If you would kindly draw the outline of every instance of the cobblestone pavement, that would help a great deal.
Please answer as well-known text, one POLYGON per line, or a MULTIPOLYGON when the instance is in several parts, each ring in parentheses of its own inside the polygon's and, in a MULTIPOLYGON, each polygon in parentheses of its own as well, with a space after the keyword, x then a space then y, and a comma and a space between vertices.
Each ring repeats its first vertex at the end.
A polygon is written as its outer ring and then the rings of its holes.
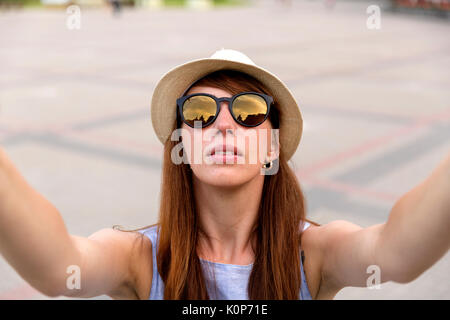
MULTIPOLYGON (((290 8, 264 0, 254 6, 204 10, 160 9, 125 10, 120 17, 114 18, 108 9, 81 9, 81 30, 69 30, 66 25, 68 14, 61 10, 25 10, 0 13, 0 143, 27 180, 59 209, 70 232, 78 235, 87 236, 99 229, 118 224, 131 228, 149 225, 156 221, 159 194, 162 147, 152 130, 149 114, 149 104, 153 88, 160 77, 171 68, 188 60, 209 56, 222 47, 243 51, 257 63, 278 75, 289 86, 300 103, 305 125, 301 144, 292 161, 305 193, 309 218, 323 223, 342 218, 366 227, 386 220, 396 199, 427 177, 438 163, 450 151, 450 54, 449 21, 381 11, 381 30, 369 30, 366 26, 368 2, 327 2, 319 1, 293 2, 290 8)), ((344 288, 335 299, 450 299, 450 258, 448 254, 413 282, 405 285, 386 283, 378 290, 363 288, 344 288)), ((26 284, 4 259, 0 258, 0 299, 41 299, 46 298, 26 284)))

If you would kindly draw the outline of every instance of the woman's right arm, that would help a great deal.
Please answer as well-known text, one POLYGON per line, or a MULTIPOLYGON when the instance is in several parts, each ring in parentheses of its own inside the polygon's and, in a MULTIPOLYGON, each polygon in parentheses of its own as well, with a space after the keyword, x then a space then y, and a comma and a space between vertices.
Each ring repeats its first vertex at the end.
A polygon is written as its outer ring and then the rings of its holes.
POLYGON ((29 185, 14 166, 2 148, 0 148, 0 252, 9 264, 19 273, 22 278, 39 291, 49 296, 92 297, 105 294, 115 298, 148 298, 152 276, 151 244, 148 238, 137 233, 103 229, 86 238, 70 235, 57 209, 46 199, 29 185), (80 276, 80 289, 67 285, 69 277, 80 276))

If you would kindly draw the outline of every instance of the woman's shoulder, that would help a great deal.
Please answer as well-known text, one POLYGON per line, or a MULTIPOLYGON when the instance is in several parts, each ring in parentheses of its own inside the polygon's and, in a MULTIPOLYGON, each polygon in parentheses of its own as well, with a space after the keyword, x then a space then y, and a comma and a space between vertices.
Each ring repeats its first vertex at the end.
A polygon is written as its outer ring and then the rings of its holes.
POLYGON ((306 221, 304 231, 308 230, 303 236, 305 241, 316 247, 320 246, 324 248, 328 247, 330 244, 335 243, 335 240, 350 231, 353 231, 361 228, 361 227, 351 222, 344 220, 334 220, 324 224, 319 224, 309 221, 310 222, 308 227, 306 227, 306 221))
POLYGON ((336 237, 340 236, 353 224, 347 221, 341 220, 335 220, 322 225, 311 223, 302 235, 301 245, 306 257, 304 266, 311 294, 314 299, 331 299, 335 296, 337 292, 334 287, 328 286, 322 275, 322 270, 325 258, 327 254, 326 251, 332 243, 336 241, 336 237))

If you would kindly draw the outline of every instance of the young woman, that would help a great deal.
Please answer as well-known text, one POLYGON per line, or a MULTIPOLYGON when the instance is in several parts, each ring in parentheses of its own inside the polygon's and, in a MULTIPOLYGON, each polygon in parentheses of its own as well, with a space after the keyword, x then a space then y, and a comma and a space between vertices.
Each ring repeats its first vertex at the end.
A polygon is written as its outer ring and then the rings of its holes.
POLYGON ((220 50, 210 58, 189 62, 169 71, 158 83, 152 98, 152 123, 158 137, 164 144, 164 156, 159 220, 157 224, 132 232, 104 228, 87 238, 69 235, 57 209, 25 181, 4 152, 0 148, 0 252, 12 267, 35 288, 49 296, 94 297, 103 294, 119 299, 332 299, 345 286, 366 287, 369 277, 368 268, 374 266, 379 269, 380 281, 410 282, 439 260, 448 250, 450 242, 450 156, 446 157, 427 179, 401 197, 394 205, 387 222, 366 228, 344 221, 334 221, 321 226, 306 220, 304 201, 298 181, 287 162, 295 151, 301 138, 302 118, 298 107, 289 90, 277 77, 256 65, 244 55, 232 50, 220 50), (69 266, 79 266, 81 287, 67 286, 69 266))

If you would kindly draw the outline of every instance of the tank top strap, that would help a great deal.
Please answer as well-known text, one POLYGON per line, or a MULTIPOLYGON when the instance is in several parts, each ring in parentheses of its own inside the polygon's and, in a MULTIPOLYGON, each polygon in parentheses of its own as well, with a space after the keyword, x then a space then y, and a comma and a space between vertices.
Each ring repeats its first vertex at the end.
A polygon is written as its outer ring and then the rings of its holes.
MULTIPOLYGON (((301 248, 300 252, 301 260, 300 258, 301 274, 301 281, 300 296, 301 300, 312 300, 312 296, 311 296, 307 283, 303 265, 304 263, 305 257, 304 252, 301 248)), ((304 232, 311 225, 308 221, 304 221, 303 230, 304 232)))

